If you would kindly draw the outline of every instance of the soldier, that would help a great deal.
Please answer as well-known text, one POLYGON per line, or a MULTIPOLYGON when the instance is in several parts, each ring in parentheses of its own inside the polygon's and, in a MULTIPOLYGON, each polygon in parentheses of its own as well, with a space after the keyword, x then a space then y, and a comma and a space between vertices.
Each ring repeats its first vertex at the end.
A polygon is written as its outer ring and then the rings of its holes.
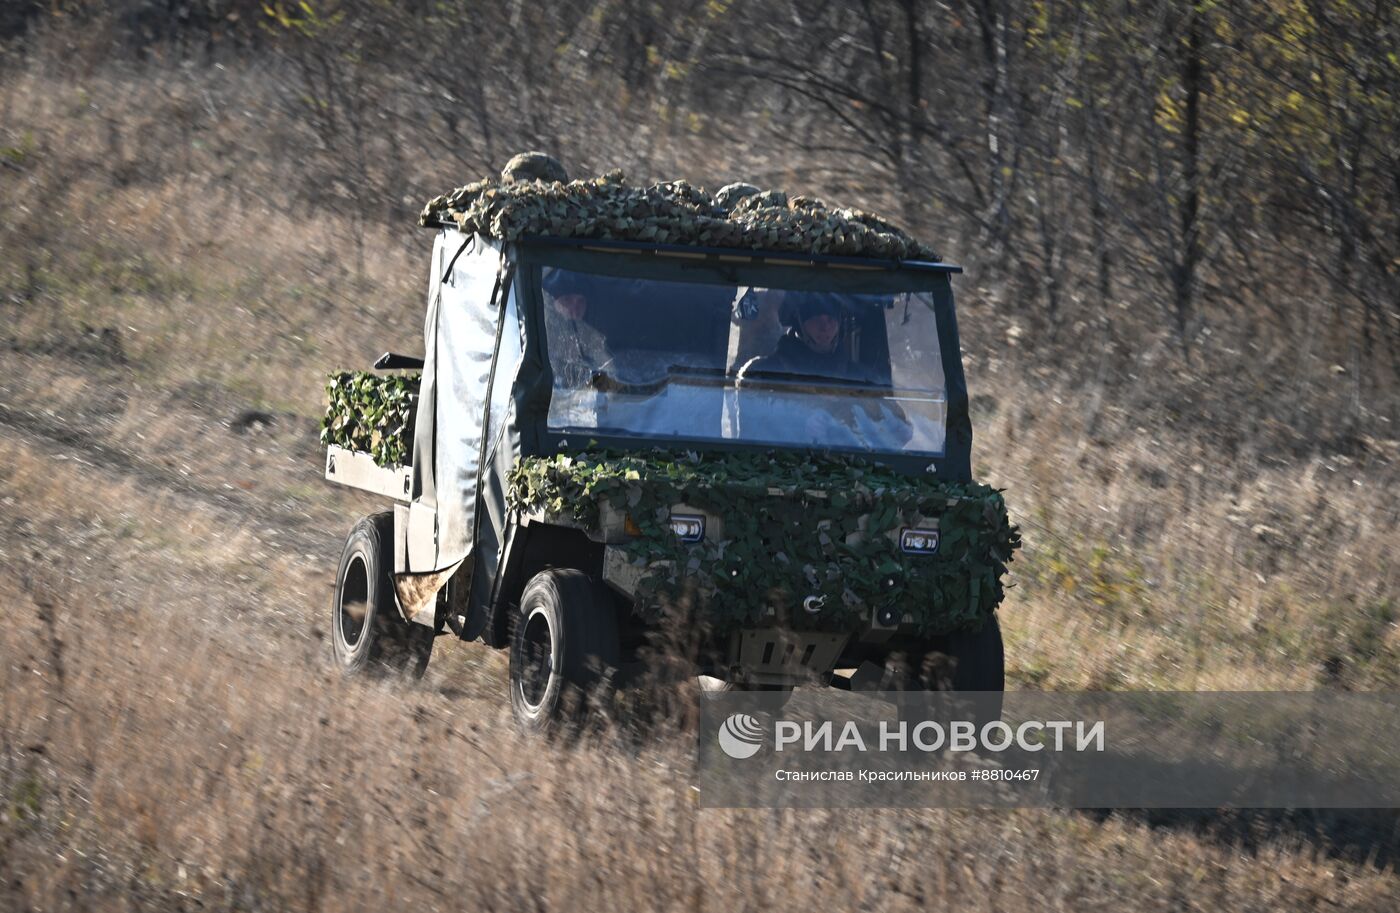
POLYGON ((546 182, 568 183, 567 172, 558 160, 542 152, 533 151, 518 154, 511 158, 501 173, 502 182, 506 184, 538 180, 546 182))
POLYGON ((563 269, 556 269, 543 279, 542 285, 549 298, 549 304, 545 311, 547 340, 556 388, 581 388, 589 385, 595 372, 606 367, 612 358, 603 335, 586 320, 592 283, 589 277, 563 269))
POLYGON ((827 378, 854 378, 852 363, 843 343, 846 316, 845 308, 837 295, 823 293, 789 293, 788 298, 797 298, 795 304, 784 303, 783 323, 788 327, 771 355, 755 357, 741 369, 740 377, 755 372, 809 375, 827 378))
POLYGON ((715 206, 727 213, 736 207, 739 201, 747 197, 761 193, 761 189, 750 183, 736 182, 724 186, 715 193, 713 200, 715 206))
MULTIPOLYGON (((785 302, 783 320, 788 329, 770 355, 754 357, 740 370, 737 381, 740 389, 751 376, 784 374, 809 380, 854 381, 864 386, 879 383, 874 372, 851 357, 847 340, 847 327, 853 317, 841 296, 830 293, 788 293, 796 302, 785 302)), ((835 393, 810 395, 811 406, 802 425, 805 441, 814 445, 900 450, 912 437, 912 428, 900 405, 873 397, 859 396, 853 391, 845 396, 835 393)))

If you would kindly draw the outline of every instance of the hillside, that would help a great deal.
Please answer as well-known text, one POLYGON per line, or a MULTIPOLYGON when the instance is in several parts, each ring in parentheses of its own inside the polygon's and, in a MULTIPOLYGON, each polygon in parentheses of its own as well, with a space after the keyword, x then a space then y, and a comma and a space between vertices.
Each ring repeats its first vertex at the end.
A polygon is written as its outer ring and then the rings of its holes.
MULTIPOLYGON (((1047 150, 1045 123, 1008 114, 1050 68, 1036 57, 1051 46, 1081 62, 1064 76, 1107 87, 1111 59, 1074 50, 1107 39, 1090 4, 1077 20, 1036 24, 1034 3, 998 24, 924 11, 922 41, 980 59, 980 34, 1018 42, 1007 94, 969 107, 1020 130, 966 180, 953 174, 980 122, 885 123, 913 154, 874 150, 862 112, 889 96, 856 59, 835 109, 813 70, 775 71, 767 31, 716 3, 674 10, 674 31, 627 5, 549 5, 528 29, 504 11, 467 24, 349 3, 251 26, 255 5, 231 3, 174 28, 61 3, 8 24, 0 72, 0 547, 0 903, 12 909, 108 909, 659 908, 1101 909, 1395 909, 1395 813, 752 812, 699 810, 688 780, 693 742, 680 730, 640 743, 622 727, 575 746, 536 746, 508 726, 501 655, 441 639, 426 681, 409 689, 346 682, 331 673, 326 640, 335 557, 354 518, 376 507, 323 482, 316 432, 326 373, 365 367, 382 350, 419 351, 429 235, 414 223, 428 197, 495 169, 517 148, 549 147, 580 174, 621 167, 638 180, 756 181, 891 215, 969 271, 956 285, 973 408, 975 475, 1002 488, 1025 541, 1001 615, 1013 689, 1384 690, 1400 687, 1400 624, 1393 533, 1400 523, 1400 397, 1396 397, 1393 198, 1378 184, 1395 110, 1377 105, 1352 201, 1329 236, 1302 198, 1263 199, 1260 144, 1203 130, 1200 231, 1183 228, 1180 187, 1084 190, 1090 147, 1115 181, 1150 167, 1150 136, 1099 127, 1106 141, 1047 150), (386 49, 397 42, 432 60, 456 37, 470 75, 408 67, 386 49), (1199 255, 1186 299, 1162 271, 1171 234, 1199 255), (1157 205, 1173 208, 1159 230, 1143 228, 1157 205), (539 60, 544 72, 511 73, 516 59, 539 60), (731 42, 748 29, 747 58, 731 42)), ((843 34, 909 36, 896 4, 873 4, 882 32, 814 18, 789 26, 793 52, 843 34)), ((1177 24, 1208 72, 1225 73, 1223 21, 1177 24)), ((1341 33, 1362 44, 1389 27, 1316 21, 1312 50, 1341 33)), ((1280 53, 1265 22, 1235 41, 1238 61, 1280 53)), ((972 76, 939 78, 925 59, 921 78, 948 96, 984 97, 972 76)), ((1392 98, 1393 71, 1374 72, 1373 98, 1392 98)), ((1125 131, 1130 114, 1101 110, 1125 131)))

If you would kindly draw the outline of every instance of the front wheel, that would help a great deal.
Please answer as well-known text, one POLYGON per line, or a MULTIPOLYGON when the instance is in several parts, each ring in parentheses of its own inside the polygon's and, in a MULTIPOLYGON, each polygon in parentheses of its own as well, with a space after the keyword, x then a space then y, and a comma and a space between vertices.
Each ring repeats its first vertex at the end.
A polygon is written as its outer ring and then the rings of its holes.
POLYGON ((534 576, 526 586, 513 619, 509 665, 512 712, 518 724, 529 733, 548 733, 566 721, 581 719, 608 670, 617 668, 620 651, 616 602, 607 587, 575 569, 549 569, 534 576))
POLYGON ((944 711, 952 709, 959 717, 971 720, 979 731, 984 724, 1001 719, 1005 684, 1003 639, 995 614, 989 616, 978 631, 954 633, 933 638, 908 653, 893 677, 893 691, 903 694, 895 700, 909 710, 937 707, 944 711), (950 692, 948 697, 930 701, 920 697, 914 692, 950 692))
POLYGON ((975 632, 960 632, 933 639, 919 658, 922 662, 918 671, 927 689, 967 692, 1003 692, 1005 687, 1003 639, 996 614, 988 616, 981 629, 975 632))
POLYGON ((339 566, 332 606, 333 618, 332 644, 337 666, 347 674, 396 674, 416 679, 422 676, 429 662, 435 633, 432 629, 406 621, 401 617, 395 601, 391 571, 392 565, 393 513, 381 512, 362 518, 348 535, 339 566))

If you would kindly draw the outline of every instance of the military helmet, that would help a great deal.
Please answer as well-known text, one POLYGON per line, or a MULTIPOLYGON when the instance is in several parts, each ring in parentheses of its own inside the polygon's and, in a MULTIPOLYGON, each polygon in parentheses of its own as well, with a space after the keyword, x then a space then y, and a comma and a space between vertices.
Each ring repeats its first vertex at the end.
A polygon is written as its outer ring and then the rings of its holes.
POLYGON ((745 197, 761 193, 761 189, 750 183, 736 182, 725 185, 716 192, 713 199, 716 206, 726 211, 732 209, 739 201, 745 197))
POLYGON ((562 268, 553 268, 542 278, 541 287, 552 297, 557 298, 569 295, 580 294, 586 295, 590 292, 588 279, 582 274, 562 268))
POLYGON ((502 170, 501 175, 503 183, 527 182, 535 180, 564 183, 568 181, 567 172, 558 160, 542 152, 531 151, 514 155, 502 170))
POLYGON ((780 318, 783 325, 800 332, 802 323, 816 316, 825 314, 843 321, 850 311, 840 295, 828 292, 789 292, 783 303, 780 318))

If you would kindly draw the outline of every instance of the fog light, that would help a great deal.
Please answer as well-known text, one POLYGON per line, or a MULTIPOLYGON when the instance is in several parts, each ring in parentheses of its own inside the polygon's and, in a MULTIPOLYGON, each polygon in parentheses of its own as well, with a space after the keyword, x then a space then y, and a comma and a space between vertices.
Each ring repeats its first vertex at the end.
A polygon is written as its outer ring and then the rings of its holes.
POLYGON ((875 617, 876 624, 883 627, 894 627, 898 625, 900 621, 900 616, 898 610, 893 607, 886 606, 876 610, 875 617))
POLYGON ((940 536, 938 529, 930 529, 906 528, 901 530, 900 545, 902 552, 910 554, 936 554, 939 546, 940 536))
POLYGON ((702 541, 704 537, 704 516, 672 514, 670 518, 670 525, 673 531, 682 542, 693 543, 702 541))

